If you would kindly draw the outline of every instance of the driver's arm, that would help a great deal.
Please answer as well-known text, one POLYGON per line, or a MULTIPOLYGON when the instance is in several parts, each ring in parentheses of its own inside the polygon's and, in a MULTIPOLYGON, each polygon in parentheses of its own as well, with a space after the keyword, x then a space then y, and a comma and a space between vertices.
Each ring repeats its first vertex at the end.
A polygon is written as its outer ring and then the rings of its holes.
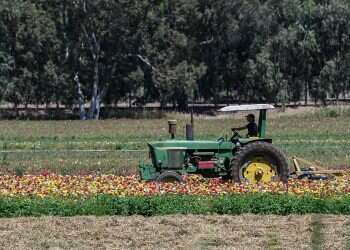
POLYGON ((245 126, 243 127, 233 128, 230 130, 235 131, 239 131, 244 130, 248 127, 245 126))

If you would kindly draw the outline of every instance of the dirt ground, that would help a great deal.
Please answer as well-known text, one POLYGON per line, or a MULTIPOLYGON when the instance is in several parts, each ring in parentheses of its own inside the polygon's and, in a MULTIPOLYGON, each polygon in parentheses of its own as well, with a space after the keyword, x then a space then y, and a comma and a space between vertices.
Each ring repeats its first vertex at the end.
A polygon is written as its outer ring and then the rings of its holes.
POLYGON ((173 216, 155 217, 147 218, 139 216, 127 217, 84 217, 62 218, 52 217, 32 218, 0 219, 0 249, 193 249, 322 249, 349 249, 348 237, 350 230, 349 225, 350 217, 314 215, 302 216, 258 216, 254 215, 232 216, 196 216, 192 215, 186 216, 173 216))

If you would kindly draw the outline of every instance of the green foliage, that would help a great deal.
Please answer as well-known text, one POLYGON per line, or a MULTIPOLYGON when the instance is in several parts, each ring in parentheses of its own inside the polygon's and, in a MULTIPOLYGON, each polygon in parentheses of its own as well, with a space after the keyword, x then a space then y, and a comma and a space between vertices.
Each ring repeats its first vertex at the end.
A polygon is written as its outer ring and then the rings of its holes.
POLYGON ((332 109, 324 109, 323 112, 324 116, 327 117, 335 118, 339 116, 340 116, 339 111, 332 109))
POLYGON ((221 102, 227 99, 239 102, 297 102, 302 100, 326 103, 327 98, 347 98, 350 88, 350 27, 348 23, 350 16, 349 1, 342 0, 326 1, 307 0, 255 1, 180 0, 176 1, 147 1, 143 0, 121 1, 106 0, 46 1, 3 0, 0 4, 0 98, 16 105, 45 104, 88 105, 90 109, 86 116, 81 108, 81 118, 99 119, 101 104, 115 104, 122 102, 142 106, 150 102, 159 102, 162 106, 172 104, 182 111, 186 109, 191 101, 221 102))
POLYGON ((137 215, 150 216, 176 214, 220 214, 237 215, 245 213, 286 215, 291 214, 350 214, 350 198, 345 196, 343 197, 322 199, 306 196, 301 197, 290 195, 255 194, 257 195, 205 196, 184 196, 176 195, 141 197, 116 197, 103 195, 87 198, 62 198, 48 197, 44 198, 34 197, 0 197, 0 217, 44 216, 42 215, 59 216, 96 215, 96 216, 111 215, 120 215, 124 216, 137 215))
POLYGON ((24 175, 25 171, 24 167, 20 166, 16 166, 18 167, 15 167, 14 171, 16 176, 21 177, 24 175))

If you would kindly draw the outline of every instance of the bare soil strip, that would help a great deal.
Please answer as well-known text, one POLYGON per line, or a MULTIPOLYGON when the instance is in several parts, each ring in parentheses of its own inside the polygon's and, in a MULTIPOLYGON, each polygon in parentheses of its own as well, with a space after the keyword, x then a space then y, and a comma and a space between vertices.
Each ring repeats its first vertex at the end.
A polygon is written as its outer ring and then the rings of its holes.
MULTIPOLYGON (((0 249, 194 249, 304 249, 313 249, 312 236, 315 225, 314 215, 302 216, 260 216, 254 215, 232 216, 187 216, 177 215, 146 218, 141 216, 125 217, 84 217, 62 218, 52 217, 32 218, 0 219, 0 249)), ((347 224, 349 217, 343 216, 330 216, 316 215, 321 219, 317 233, 323 236, 318 238, 320 245, 319 249, 346 249, 349 228, 347 224)))
POLYGON ((321 219, 322 223, 321 232, 323 239, 323 244, 322 249, 349 249, 349 241, 350 229, 349 225, 350 217, 348 216, 322 216, 321 219))

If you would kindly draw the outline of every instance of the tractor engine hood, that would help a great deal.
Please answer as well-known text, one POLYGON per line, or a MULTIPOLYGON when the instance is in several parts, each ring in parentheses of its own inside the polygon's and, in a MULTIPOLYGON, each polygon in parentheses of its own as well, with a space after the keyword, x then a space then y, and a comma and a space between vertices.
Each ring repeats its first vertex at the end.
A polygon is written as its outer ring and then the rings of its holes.
MULTIPOLYGON (((231 150, 236 146, 236 142, 226 141, 227 140, 222 141, 212 140, 199 140, 195 141, 183 140, 167 140, 165 141, 158 141, 152 142, 148 144, 150 148, 182 148, 188 150, 200 151, 203 150, 231 150)), ((240 138, 236 140, 242 145, 245 145, 251 142, 258 141, 262 141, 270 143, 272 143, 272 139, 263 139, 255 137, 253 138, 240 138)))
POLYGON ((151 148, 184 148, 187 150, 215 150, 219 149, 224 150, 231 150, 233 146, 232 142, 228 141, 218 141, 202 140, 198 141, 178 140, 168 140, 166 141, 152 142, 148 144, 151 148))

